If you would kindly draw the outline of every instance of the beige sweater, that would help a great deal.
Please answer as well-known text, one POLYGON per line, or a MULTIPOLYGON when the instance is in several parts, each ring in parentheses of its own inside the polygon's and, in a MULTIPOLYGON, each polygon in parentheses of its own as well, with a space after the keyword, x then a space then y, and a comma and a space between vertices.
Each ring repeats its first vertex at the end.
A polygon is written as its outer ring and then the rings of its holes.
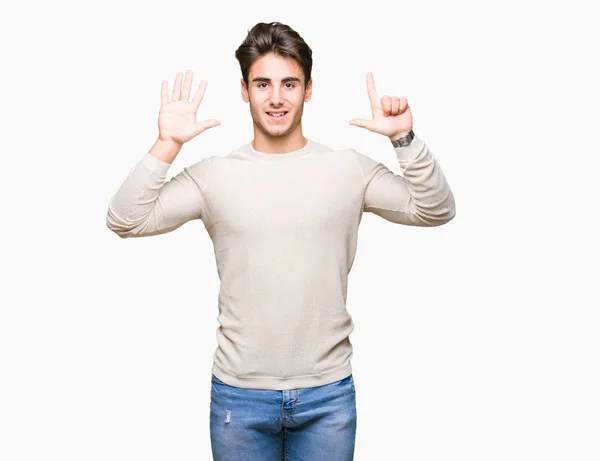
POLYGON ((384 165, 352 149, 335 150, 310 139, 304 148, 288 153, 274 154, 257 152, 249 142, 226 155, 206 157, 187 167, 165 183, 170 165, 146 152, 134 167, 109 203, 106 220, 107 227, 123 238, 155 235, 173 231, 190 220, 201 219, 213 243, 219 279, 217 346, 211 372, 228 385, 246 388, 281 390, 324 385, 350 376, 353 351, 349 336, 355 327, 346 306, 348 276, 355 257, 358 227, 364 211, 374 213, 393 223, 416 226, 439 226, 451 220, 455 214, 454 198, 440 166, 425 143, 417 136, 409 146, 389 149, 395 152, 404 176, 395 174, 384 165))

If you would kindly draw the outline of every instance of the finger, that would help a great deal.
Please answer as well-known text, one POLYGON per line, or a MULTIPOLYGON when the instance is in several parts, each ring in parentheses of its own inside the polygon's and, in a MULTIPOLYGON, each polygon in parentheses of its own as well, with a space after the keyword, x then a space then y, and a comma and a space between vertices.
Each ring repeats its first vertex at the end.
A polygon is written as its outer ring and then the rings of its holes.
POLYGON ((381 110, 381 103, 377 95, 374 82, 374 78, 371 72, 367 72, 367 89, 368 93, 373 116, 375 115, 376 110, 381 110))
POLYGON ((198 108, 204 96, 207 84, 207 80, 201 80, 200 84, 194 96, 193 101, 192 101, 196 109, 198 108))
POLYGON ((360 119, 353 119, 349 121, 349 124, 355 126, 368 129, 368 130, 373 131, 374 131, 374 127, 373 122, 372 120, 360 119))
POLYGON ((172 101, 179 101, 180 99, 181 86, 182 74, 181 72, 178 72, 176 78, 174 86, 172 101))
POLYGON ((392 97, 391 102, 391 115, 396 115, 400 113, 400 98, 396 97, 392 97))
POLYGON ((188 102, 191 91, 191 86, 193 77, 193 73, 192 70, 187 70, 186 73, 182 91, 181 96, 181 100, 185 102, 188 102))
POLYGON ((168 81, 164 80, 162 81, 161 90, 161 106, 165 105, 169 102, 168 99, 168 81))
POLYGON ((408 108, 409 107, 408 102, 406 98, 402 97, 403 98, 399 98, 400 102, 399 114, 405 112, 408 108))
POLYGON ((382 107, 382 108, 384 116, 389 116, 391 112, 391 98, 387 95, 386 95, 381 99, 382 107))
POLYGON ((199 133, 213 127, 219 126, 222 123, 218 120, 213 119, 209 120, 206 120, 202 122, 197 123, 196 126, 199 133))

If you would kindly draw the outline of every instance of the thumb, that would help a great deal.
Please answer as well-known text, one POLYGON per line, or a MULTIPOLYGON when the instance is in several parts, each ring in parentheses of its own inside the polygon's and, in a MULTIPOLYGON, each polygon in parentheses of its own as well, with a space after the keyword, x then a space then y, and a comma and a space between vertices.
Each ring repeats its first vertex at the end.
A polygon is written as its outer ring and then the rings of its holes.
POLYGON ((200 133, 208 129, 213 127, 218 126, 221 124, 219 120, 210 119, 212 120, 206 120, 202 122, 196 123, 195 127, 197 132, 200 133))
POLYGON ((361 127, 373 131, 373 121, 369 120, 361 119, 353 119, 349 121, 350 126, 351 125, 361 127))

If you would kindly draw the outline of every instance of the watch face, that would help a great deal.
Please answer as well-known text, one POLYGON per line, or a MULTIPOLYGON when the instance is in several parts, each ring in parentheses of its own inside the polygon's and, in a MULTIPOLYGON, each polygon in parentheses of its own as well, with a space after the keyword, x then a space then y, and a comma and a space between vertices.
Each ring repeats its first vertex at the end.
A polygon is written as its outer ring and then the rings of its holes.
POLYGON ((392 142, 392 144, 396 147, 404 147, 410 145, 411 142, 414 138, 414 132, 411 130, 408 134, 401 138, 392 142))

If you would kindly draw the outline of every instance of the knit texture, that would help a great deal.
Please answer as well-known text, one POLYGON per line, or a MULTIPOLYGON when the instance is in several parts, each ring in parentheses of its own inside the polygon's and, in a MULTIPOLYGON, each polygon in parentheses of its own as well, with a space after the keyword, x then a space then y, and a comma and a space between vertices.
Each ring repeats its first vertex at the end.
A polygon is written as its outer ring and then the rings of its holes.
POLYGON ((410 146, 393 148, 403 175, 395 174, 384 165, 351 148, 336 150, 309 139, 304 147, 292 152, 273 154, 256 151, 250 142, 223 156, 206 157, 187 167, 166 182, 166 175, 171 165, 146 152, 130 172, 109 203, 106 218, 107 227, 123 238, 150 236, 173 231, 188 221, 200 219, 212 240, 219 279, 217 345, 213 358, 212 374, 227 384, 244 388, 281 390, 324 385, 351 375, 352 344, 349 337, 354 328, 353 320, 346 308, 348 274, 355 258, 358 230, 363 212, 372 212, 393 223, 416 226, 439 226, 451 220, 455 214, 454 198, 440 166, 424 141, 416 135, 410 146))

